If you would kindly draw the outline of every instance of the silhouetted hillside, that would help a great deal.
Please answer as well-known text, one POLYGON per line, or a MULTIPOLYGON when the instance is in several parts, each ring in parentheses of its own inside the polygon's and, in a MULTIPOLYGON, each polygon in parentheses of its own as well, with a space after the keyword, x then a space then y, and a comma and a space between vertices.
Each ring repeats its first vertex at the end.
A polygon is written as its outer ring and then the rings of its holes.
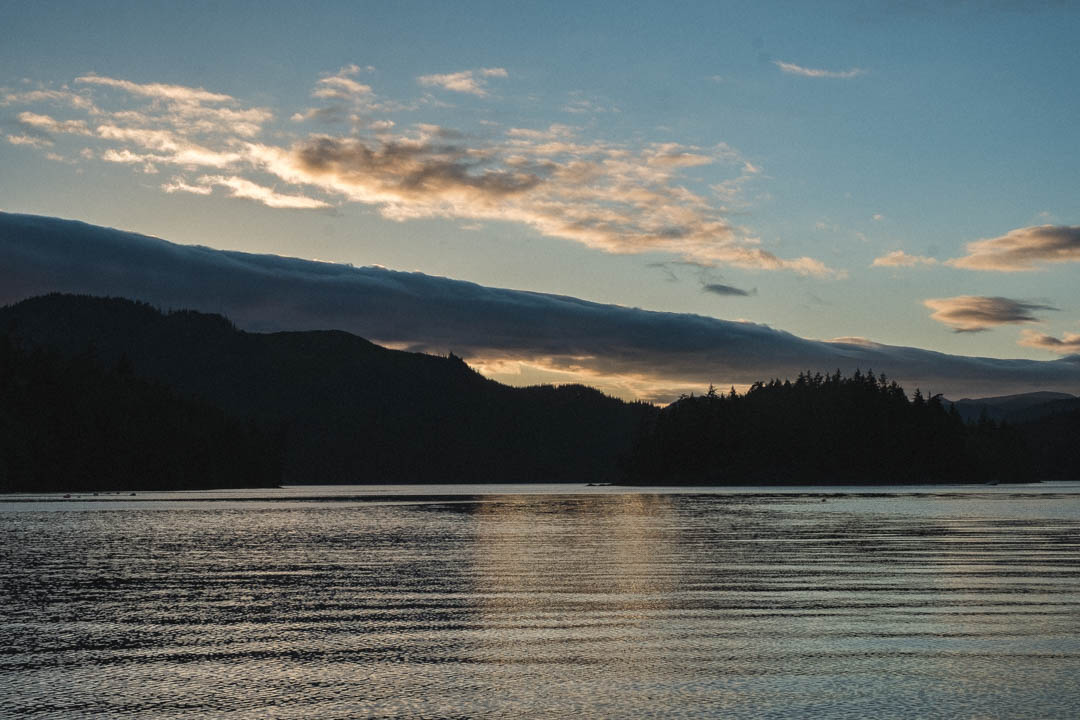
POLYGON ((275 486, 281 481, 281 457, 278 440, 271 432, 231 417, 210 404, 181 395, 159 383, 135 377, 124 360, 106 367, 91 349, 73 356, 38 347, 30 351, 17 346, 8 335, 0 335, 0 492, 174 488, 180 489, 275 486))
POLYGON ((683 398, 664 409, 636 440, 626 470, 630 481, 641 484, 670 483, 689 484, 839 483, 876 484, 944 482, 1023 482, 1033 478, 1028 450, 1017 430, 986 419, 966 425, 955 408, 946 409, 939 395, 926 399, 917 391, 911 401, 897 383, 859 372, 846 379, 838 372, 831 376, 801 374, 795 382, 756 383, 745 395, 709 393, 703 396, 683 398))
POLYGON ((482 377, 460 360, 386 349, 345 332, 329 331, 262 334, 241 332, 220 316, 185 311, 162 313, 148 305, 121 299, 49 294, 0 309, 0 327, 24 347, 45 347, 67 358, 91 353, 107 369, 121 365, 137 377, 151 380, 275 432, 282 438, 283 480, 292 483, 357 482, 523 482, 610 481, 616 479, 616 459, 627 450, 635 427, 656 410, 645 404, 628 404, 582 386, 511 388, 482 377))

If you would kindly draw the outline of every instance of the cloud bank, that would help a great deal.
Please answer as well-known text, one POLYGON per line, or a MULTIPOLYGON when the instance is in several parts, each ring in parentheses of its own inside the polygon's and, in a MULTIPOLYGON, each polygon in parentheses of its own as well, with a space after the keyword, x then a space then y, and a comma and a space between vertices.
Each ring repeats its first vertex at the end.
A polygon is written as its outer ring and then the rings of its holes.
POLYGON ((1037 322, 1040 320, 1031 313, 1038 310, 1057 310, 1047 305, 1028 303, 1002 297, 968 296, 958 296, 949 298, 928 299, 923 302, 925 306, 935 311, 930 317, 935 320, 949 326, 956 332, 980 332, 999 325, 1037 322))
POLYGON ((566 379, 587 382, 623 396, 664 400, 709 385, 742 385, 773 376, 790 377, 802 371, 871 369, 886 373, 910 387, 957 396, 993 395, 1041 388, 1080 393, 1080 356, 1050 361, 1009 360, 948 355, 919 349, 881 345, 864 339, 828 342, 801 338, 764 325, 594 303, 570 297, 494 288, 421 274, 340 265, 171 244, 163 240, 69 221, 22 215, 0 214, 0 303, 54 291, 126 296, 167 308, 191 308, 225 313, 242 328, 255 331, 339 328, 394 347, 438 353, 452 351, 488 372, 521 364, 566 379))

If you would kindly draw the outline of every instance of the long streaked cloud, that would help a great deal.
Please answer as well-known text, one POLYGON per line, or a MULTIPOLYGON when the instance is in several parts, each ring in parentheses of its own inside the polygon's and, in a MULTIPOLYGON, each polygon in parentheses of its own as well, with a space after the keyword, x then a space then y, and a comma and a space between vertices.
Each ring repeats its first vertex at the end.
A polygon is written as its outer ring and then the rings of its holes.
MULTIPOLYGON (((399 129, 390 118, 374 116, 396 106, 356 79, 364 69, 351 64, 317 80, 311 95, 329 104, 300 114, 299 121, 326 110, 353 126, 345 134, 307 134, 284 141, 266 131, 274 114, 264 108, 248 107, 229 94, 163 83, 141 83, 95 75, 80 76, 75 83, 90 97, 81 117, 57 117, 27 109, 22 114, 24 132, 7 140, 63 155, 53 141, 68 136, 98 146, 82 149, 82 157, 129 166, 142 173, 170 172, 162 190, 207 195, 210 187, 275 208, 316 208, 351 202, 372 206, 387 219, 444 218, 465 222, 500 221, 527 225, 542 235, 573 241, 607 253, 664 253, 697 263, 826 277, 841 275, 813 257, 783 258, 765 248, 750 230, 729 222, 728 214, 741 209, 744 187, 762 176, 762 170, 723 142, 706 148, 671 142, 621 143, 585 138, 581 128, 558 124, 543 128, 514 127, 474 134, 415 121, 399 129)), ((463 92, 482 80, 506 76, 501 67, 435 77, 431 82, 463 92)), ((63 95, 48 100, 63 104, 63 95)))
POLYGON ((132 297, 167 308, 189 308, 225 313, 241 327, 250 330, 342 329, 394 347, 438 353, 453 352, 507 380, 522 366, 563 379, 590 382, 622 395, 665 400, 709 385, 744 385, 763 378, 793 376, 802 371, 871 369, 889 374, 909 387, 961 396, 1000 394, 1041 388, 1080 392, 1080 359, 1068 358, 1053 361, 1011 360, 958 356, 852 338, 841 341, 809 340, 759 324, 593 303, 570 297, 486 287, 466 282, 378 268, 363 268, 173 244, 154 238, 52 218, 0 214, 0 304, 51 291, 132 297))
POLYGON ((508 78, 508 73, 504 68, 496 67, 461 71, 452 73, 423 75, 417 78, 417 82, 423 86, 434 87, 440 87, 446 90, 474 95, 482 98, 488 94, 487 87, 488 78, 508 78))
POLYGON ((0 106, 35 104, 41 103, 70 106, 93 115, 99 114, 100 110, 96 107, 90 98, 65 86, 61 89, 39 88, 30 90, 16 91, 5 89, 0 90, 0 106))
POLYGON ((1002 236, 970 242, 966 247, 967 254, 962 257, 948 260, 946 264, 963 269, 1005 272, 1019 272, 1036 270, 1047 264, 1071 262, 1080 262, 1080 226, 1042 225, 1015 229, 1002 236))
POLYGON ((971 296, 955 296, 957 297, 929 299, 924 300, 924 305, 933 311, 931 318, 950 327, 956 332, 980 332, 999 325, 1039 322, 1039 318, 1032 313, 1036 311, 1057 309, 1049 305, 1025 302, 1003 297, 971 296))
POLYGON ((1018 344, 1023 346, 1041 349, 1062 355, 1080 355, 1080 333, 1065 333, 1061 339, 1050 335, 1031 330, 1022 330, 1018 344))
POLYGON ((837 71, 804 67, 793 63, 777 60, 773 60, 774 64, 784 73, 806 77, 817 78, 849 79, 864 75, 866 71, 860 68, 852 68, 847 70, 837 71))
POLYGON ((10 134, 5 137, 11 145, 32 147, 41 150, 48 148, 54 145, 53 140, 47 137, 36 135, 32 135, 24 133, 17 134, 19 135, 10 134))
POLYGON ((720 283, 704 283, 701 291, 722 296, 746 297, 756 294, 756 290, 752 290, 748 291, 737 287, 720 283))
POLYGON ((913 267, 919 265, 934 265, 938 263, 938 260, 932 257, 913 255, 909 254, 902 250, 896 250, 874 259, 872 263, 872 267, 913 267))
POLYGON ((206 103, 233 103, 236 99, 226 94, 211 92, 204 89, 185 86, 160 83, 141 83, 90 74, 76 78, 75 82, 81 84, 89 84, 117 88, 129 93, 150 98, 199 104, 206 103))
POLYGON ((92 134, 84 120, 74 120, 60 121, 48 115, 25 111, 17 115, 18 121, 22 126, 46 133, 85 135, 92 134))
POLYGON ((216 175, 203 175, 197 179, 194 185, 189 185, 178 179, 162 186, 166 192, 186 192, 202 195, 210 194, 211 188, 216 186, 227 188, 229 197, 251 199, 273 208, 309 209, 329 208, 329 204, 315 198, 299 195, 281 193, 272 188, 263 186, 241 177, 216 175))

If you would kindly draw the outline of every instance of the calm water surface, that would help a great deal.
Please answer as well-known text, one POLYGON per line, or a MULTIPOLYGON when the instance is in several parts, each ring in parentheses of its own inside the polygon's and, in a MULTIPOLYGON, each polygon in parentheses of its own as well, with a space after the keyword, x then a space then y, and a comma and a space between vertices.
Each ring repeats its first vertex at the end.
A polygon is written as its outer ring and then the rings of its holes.
POLYGON ((15 718, 143 717, 152 718, 582 717, 1067 718, 1080 717, 1080 483, 986 488, 829 488, 645 490, 567 486, 336 487, 61 498, 54 496, 0 496, 0 716, 15 718))

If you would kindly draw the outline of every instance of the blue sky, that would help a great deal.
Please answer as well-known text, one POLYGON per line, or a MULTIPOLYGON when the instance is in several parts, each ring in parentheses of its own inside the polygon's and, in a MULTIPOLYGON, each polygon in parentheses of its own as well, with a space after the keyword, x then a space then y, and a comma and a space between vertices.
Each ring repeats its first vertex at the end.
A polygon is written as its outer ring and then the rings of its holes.
MULTIPOLYGON (((79 219, 190 244, 421 272, 493 286, 568 295, 596 302, 759 323, 813 339, 854 337, 963 355, 1050 360, 1080 350, 1080 145, 1077 141, 1080 12, 1071 3, 914 2, 666 3, 626 9, 625 4, 381 3, 2 3, 0 11, 0 210, 79 219)), ((500 379, 566 379, 565 365, 537 355, 489 366, 500 379)))

